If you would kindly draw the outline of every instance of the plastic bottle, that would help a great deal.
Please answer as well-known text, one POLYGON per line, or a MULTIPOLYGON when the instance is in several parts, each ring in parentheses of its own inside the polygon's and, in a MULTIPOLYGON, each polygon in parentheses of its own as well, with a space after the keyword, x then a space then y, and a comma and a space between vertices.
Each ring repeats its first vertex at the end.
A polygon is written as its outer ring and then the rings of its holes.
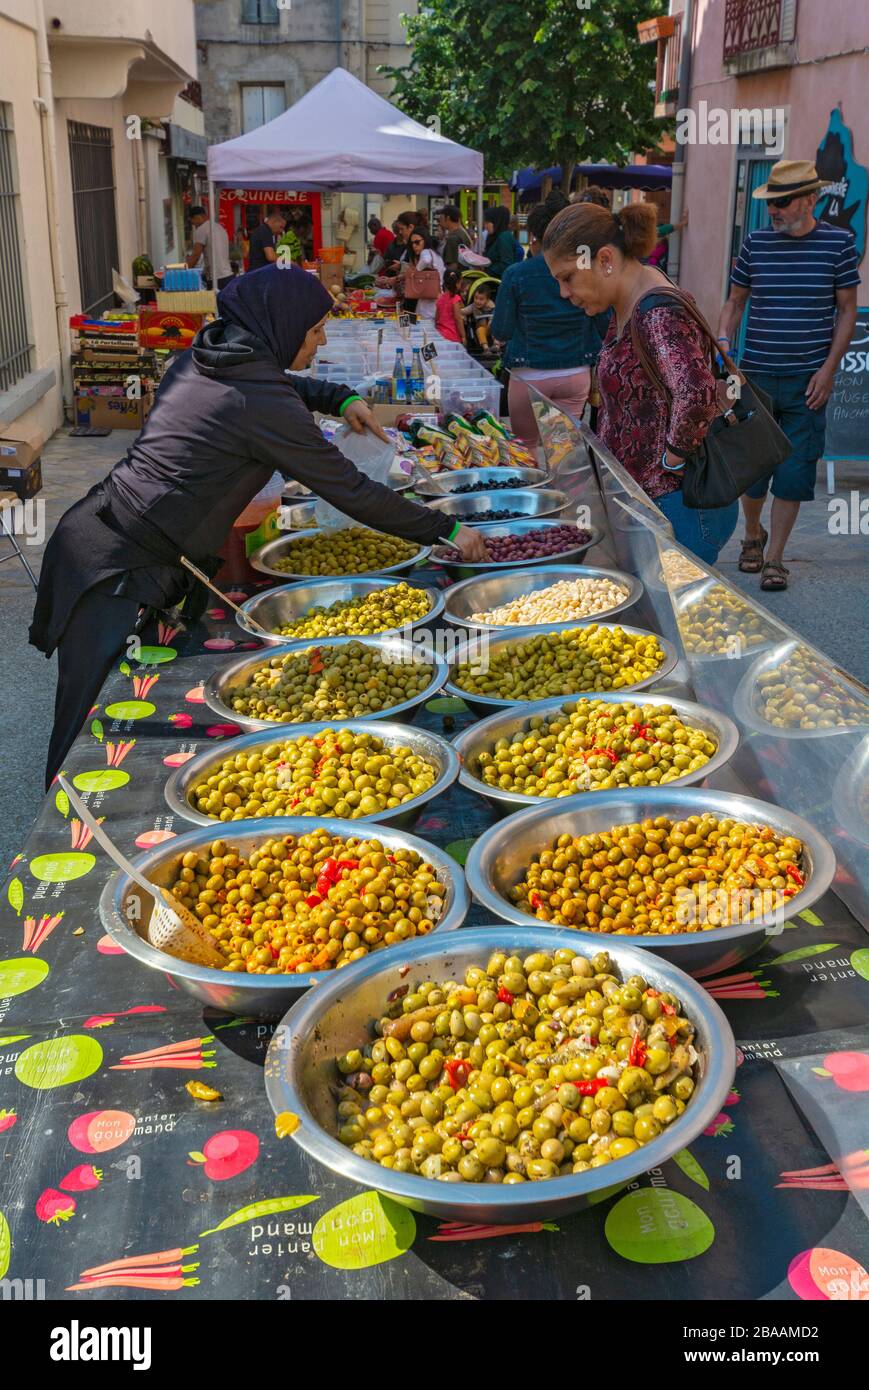
POLYGON ((412 385, 412 400, 419 402, 425 399, 425 374, 422 364, 419 347, 414 347, 412 351, 412 362, 410 370, 410 377, 412 385))

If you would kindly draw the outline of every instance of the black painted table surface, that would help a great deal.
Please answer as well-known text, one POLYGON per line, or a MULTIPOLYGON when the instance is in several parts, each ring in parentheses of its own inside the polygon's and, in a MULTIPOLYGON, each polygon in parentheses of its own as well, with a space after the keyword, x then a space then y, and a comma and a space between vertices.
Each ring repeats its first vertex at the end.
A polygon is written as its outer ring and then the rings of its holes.
MULTIPOLYGON (((272 1027, 206 1012, 188 996, 114 947, 99 922, 96 902, 112 867, 55 788, 6 878, 0 908, 0 1278, 32 1280, 47 1299, 451 1299, 869 1299, 869 940, 833 894, 789 923, 745 969, 705 982, 732 1024, 740 1049, 734 1088, 711 1128, 673 1161, 571 1218, 519 1228, 457 1229, 338 1179, 276 1133, 261 1073, 272 1027), (193 1100, 185 1086, 203 1080, 223 1094, 219 1104, 193 1100)), ((167 813, 162 787, 179 757, 233 734, 202 703, 200 684, 222 657, 243 646, 229 613, 214 608, 191 633, 159 635, 160 644, 113 672, 66 766, 125 854, 192 827, 167 813)), ((426 810, 413 832, 446 847, 459 861, 490 820, 486 803, 457 786, 426 810)), ((429 704, 419 722, 437 731, 462 728, 471 715, 442 698, 429 704)), ((466 924, 485 920, 474 906, 466 924)))

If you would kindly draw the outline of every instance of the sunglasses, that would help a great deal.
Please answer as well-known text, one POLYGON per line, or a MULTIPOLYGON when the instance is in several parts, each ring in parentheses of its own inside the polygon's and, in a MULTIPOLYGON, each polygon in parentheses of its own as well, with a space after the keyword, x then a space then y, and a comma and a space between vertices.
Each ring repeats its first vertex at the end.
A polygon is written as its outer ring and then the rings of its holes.
POLYGON ((795 200, 806 195, 798 194, 767 200, 768 206, 772 208, 784 209, 791 205, 795 200))

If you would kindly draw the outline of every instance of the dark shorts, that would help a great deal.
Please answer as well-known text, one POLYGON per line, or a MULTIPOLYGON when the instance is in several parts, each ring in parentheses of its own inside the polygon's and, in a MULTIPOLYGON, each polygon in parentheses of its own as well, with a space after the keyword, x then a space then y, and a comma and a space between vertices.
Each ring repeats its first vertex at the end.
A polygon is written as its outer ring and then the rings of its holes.
POLYGON ((791 453, 775 470, 748 489, 745 495, 757 499, 765 498, 771 481, 773 496, 779 499, 800 502, 813 500, 817 463, 823 452, 826 421, 826 405, 818 410, 812 410, 806 405, 805 393, 812 373, 789 376, 767 375, 750 371, 750 380, 772 398, 775 419, 791 442, 791 453))

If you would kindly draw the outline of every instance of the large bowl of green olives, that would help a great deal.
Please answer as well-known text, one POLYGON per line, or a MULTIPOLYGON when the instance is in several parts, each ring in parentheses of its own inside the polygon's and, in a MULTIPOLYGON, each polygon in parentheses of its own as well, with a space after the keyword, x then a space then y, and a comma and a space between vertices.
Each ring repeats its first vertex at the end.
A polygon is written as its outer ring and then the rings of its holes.
POLYGON ((739 733, 730 717, 690 701, 646 692, 636 695, 612 692, 569 700, 557 697, 499 713, 471 725, 452 741, 462 763, 460 783, 485 799, 499 817, 533 805, 586 792, 603 792, 645 786, 688 786, 706 779, 729 761, 738 745, 739 733))
POLYGON ((359 1188, 372 1188, 417 1211, 470 1223, 508 1225, 560 1217, 600 1201, 604 1191, 617 1191, 691 1144, 719 1113, 735 1074, 736 1054, 732 1032, 721 1010, 703 988, 664 959, 620 940, 588 948, 570 931, 498 924, 411 942, 355 964, 351 973, 324 981, 296 1004, 275 1032, 265 1062, 266 1091, 274 1112, 299 1117, 292 1139, 311 1157, 359 1188), (607 1008, 607 1040, 577 1034, 558 1043, 562 1016, 580 1017, 582 995, 592 1008, 607 1008), (673 1066, 655 1045, 664 1021, 673 1031, 673 1066), (654 1076, 629 1061, 633 1046, 645 1048, 654 1076), (425 1007, 431 996, 450 1005, 425 1007))
POLYGON ((476 714, 485 716, 558 695, 565 699, 585 694, 601 697, 611 690, 623 693, 641 690, 670 674, 679 660, 673 643, 647 630, 614 622, 587 622, 569 629, 556 624, 475 633, 455 648, 445 688, 450 695, 463 699, 476 714))
POLYGON ((431 643, 420 643, 395 635, 366 638, 332 638, 322 642, 303 641, 293 642, 236 659, 216 669, 202 686, 206 704, 224 721, 232 722, 249 731, 290 727, 294 724, 329 721, 396 719, 412 722, 422 704, 443 687, 449 668, 431 643))
POLYGON ((444 607, 444 598, 433 590, 401 579, 383 576, 351 579, 319 579, 278 586, 259 593, 242 604, 235 620, 246 634, 268 644, 281 645, 290 641, 348 636, 366 637, 397 632, 404 633, 436 621, 444 607), (265 628, 270 635, 265 637, 260 629, 265 628))
POLYGON ((396 573, 409 570, 431 554, 431 547, 422 546, 360 526, 342 528, 315 527, 282 536, 264 545, 250 556, 250 565, 259 572, 286 581, 291 579, 336 578, 396 573))
POLYGON ((108 878, 99 901, 99 919, 112 940, 141 965, 157 971, 201 1003, 233 1015, 279 1019, 306 988, 323 983, 330 973, 352 974, 369 954, 397 949, 399 942, 422 932, 454 931, 467 915, 469 899, 462 870, 446 851, 393 826, 355 825, 346 821, 292 817, 193 828, 137 856, 132 863, 152 884, 181 894, 211 932, 207 912, 220 912, 227 922, 237 921, 243 901, 251 901, 251 916, 241 928, 248 939, 246 969, 237 969, 229 957, 224 969, 191 963, 154 947, 147 938, 153 902, 122 869, 108 878), (370 920, 379 924, 374 932, 377 940, 360 942, 360 932, 370 930, 364 917, 355 925, 361 903, 351 908, 342 880, 323 890, 327 896, 308 912, 304 900, 294 905, 295 928, 315 950, 325 935, 348 947, 346 931, 354 928, 353 947, 347 962, 286 966, 269 950, 271 967, 258 964, 251 948, 262 949, 263 938, 280 942, 282 908, 298 898, 300 885, 314 892, 325 855, 358 857, 360 845, 375 845, 381 850, 377 908, 370 920), (412 882, 418 873, 438 900, 429 928, 396 922, 398 884, 412 882), (245 885, 234 889, 228 853, 244 865, 245 885), (262 869, 262 854, 277 845, 283 863, 272 860, 269 874, 262 869), (301 854, 307 867, 288 873, 284 867, 301 854), (220 908, 212 905, 226 884, 230 887, 220 908), (301 848, 312 840, 325 842, 319 850, 301 848), (323 912, 329 921, 318 926, 313 911, 323 912), (256 877, 262 871, 265 884, 256 887, 256 877), (257 928, 257 913, 265 919, 257 928))
POLYGON ((370 822, 411 827, 426 804, 447 792, 459 773, 460 761, 450 742, 436 734, 390 721, 355 720, 338 724, 312 723, 247 734, 220 748, 210 747, 178 768, 166 783, 165 798, 172 812, 199 825, 246 822, 268 816, 325 816, 366 824, 370 822))
POLYGON ((496 823, 473 844, 466 863, 467 883, 478 902, 488 911, 519 926, 566 925, 586 947, 624 939, 663 956, 682 969, 705 976, 736 966, 781 931, 785 920, 815 903, 831 885, 836 866, 834 851, 824 836, 805 820, 773 804, 713 789, 660 787, 583 794, 518 812, 496 823))

